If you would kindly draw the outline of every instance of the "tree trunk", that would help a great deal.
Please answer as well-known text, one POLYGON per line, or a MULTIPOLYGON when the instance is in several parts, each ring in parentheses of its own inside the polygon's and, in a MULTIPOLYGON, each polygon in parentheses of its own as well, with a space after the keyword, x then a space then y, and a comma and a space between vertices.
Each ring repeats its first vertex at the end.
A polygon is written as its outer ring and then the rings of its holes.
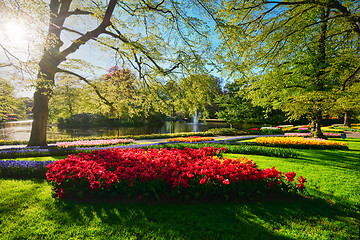
POLYGON ((346 111, 344 114, 344 123, 343 125, 347 127, 351 127, 351 116, 350 118, 351 114, 350 111, 346 111))
POLYGON ((49 111, 48 110, 48 103, 49 99, 47 95, 46 95, 41 91, 37 90, 34 95, 33 119, 31 134, 28 146, 47 146, 46 137, 47 123, 49 111))
POLYGON ((322 112, 319 110, 315 112, 311 121, 312 124, 311 129, 311 136, 315 138, 324 138, 324 136, 321 130, 322 112))
POLYGON ((312 117, 311 122, 311 132, 312 136, 313 134, 316 130, 316 123, 312 117))

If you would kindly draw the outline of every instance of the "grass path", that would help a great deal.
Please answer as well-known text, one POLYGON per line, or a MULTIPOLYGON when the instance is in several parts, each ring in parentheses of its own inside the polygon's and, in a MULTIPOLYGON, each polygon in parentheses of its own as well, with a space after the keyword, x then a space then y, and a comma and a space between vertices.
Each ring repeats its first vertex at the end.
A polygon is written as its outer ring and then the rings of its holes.
MULTIPOLYGON (((194 204, 188 203, 169 204, 147 203, 118 204, 114 203, 100 203, 78 202, 68 200, 60 201, 52 198, 51 186, 45 181, 5 179, 0 179, 0 239, 157 239, 198 239, 203 240, 250 239, 279 239, 283 240, 298 239, 359 239, 360 194, 360 139, 345 139, 350 145, 350 151, 328 150, 300 150, 300 159, 288 159, 250 155, 257 163, 260 168, 276 166, 281 171, 294 171, 308 179, 308 195, 312 198, 293 201, 283 199, 268 200, 253 202, 227 202, 194 204)), ((244 155, 228 154, 226 156, 239 157, 244 155)))

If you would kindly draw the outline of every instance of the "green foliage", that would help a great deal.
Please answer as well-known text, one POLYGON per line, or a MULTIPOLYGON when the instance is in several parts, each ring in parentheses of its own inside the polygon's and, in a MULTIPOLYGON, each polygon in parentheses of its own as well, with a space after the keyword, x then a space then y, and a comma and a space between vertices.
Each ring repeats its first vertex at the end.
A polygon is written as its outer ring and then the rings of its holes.
POLYGON ((360 90, 360 83, 355 83, 350 87, 346 88, 338 93, 339 97, 336 102, 334 106, 331 110, 331 114, 335 115, 336 116, 343 116, 345 112, 352 114, 354 116, 350 116, 348 117, 353 117, 359 115, 360 113, 360 98, 359 94, 360 90))
POLYGON ((109 70, 107 75, 100 80, 98 84, 100 89, 102 93, 106 98, 112 104, 110 108, 108 105, 106 111, 102 114, 115 118, 128 120, 131 119, 140 119, 144 120, 151 114, 152 106, 152 102, 144 104, 147 99, 147 93, 149 90, 145 83, 141 82, 139 78, 131 71, 128 69, 120 69, 115 66, 109 70))
POLYGON ((74 115, 89 111, 92 112, 91 109, 97 109, 96 105, 91 99, 92 97, 91 90, 86 87, 86 85, 78 83, 78 80, 67 76, 63 76, 58 78, 56 87, 54 88, 52 97, 49 103, 49 116, 50 120, 55 122, 60 119, 64 119, 72 117, 74 115))
POLYGON ((282 134, 284 133, 281 129, 277 128, 279 129, 269 128, 262 128, 260 131, 261 134, 264 135, 278 134, 282 134))
POLYGON ((14 87, 5 80, 1 78, 0 79, 0 121, 7 120, 7 114, 11 114, 9 115, 15 114, 18 119, 23 119, 25 118, 26 110, 27 110, 24 102, 22 98, 16 98, 14 92, 14 87))
POLYGON ((104 122, 108 120, 105 116, 101 115, 86 113, 82 113, 80 114, 75 114, 66 119, 60 118, 58 121, 58 126, 61 127, 82 127, 86 128, 90 127, 101 126, 103 122, 104 122))
POLYGON ((228 136, 241 135, 245 133, 244 131, 241 131, 237 129, 233 128, 213 128, 206 131, 208 133, 212 133, 213 135, 228 136))
POLYGON ((319 130, 322 116, 329 113, 335 102, 339 97, 339 90, 344 86, 354 81, 354 76, 358 75, 359 47, 356 39, 360 32, 353 28, 348 18, 338 15, 339 8, 348 7, 349 14, 357 15, 357 4, 350 0, 342 2, 335 6, 327 2, 317 1, 293 3, 284 3, 280 1, 276 4, 264 1, 223 1, 215 7, 216 19, 219 19, 218 26, 221 33, 222 43, 218 53, 218 60, 224 65, 227 72, 232 74, 239 84, 248 90, 248 96, 253 104, 282 110, 288 113, 289 119, 298 119, 303 116, 313 120, 319 130), (351 34, 345 33, 344 29, 348 30, 351 34))
POLYGON ((217 112, 218 107, 215 99, 217 95, 221 94, 222 91, 221 86, 222 79, 212 76, 208 74, 202 74, 196 73, 184 78, 179 79, 177 84, 168 90, 172 93, 172 99, 175 111, 181 111, 185 113, 186 117, 191 117, 195 115, 201 114, 201 118, 214 117, 216 110, 217 112))
POLYGON ((217 116, 222 119, 225 119, 229 124, 233 125, 237 125, 243 123, 255 123, 278 122, 282 122, 286 118, 281 119, 281 111, 275 114, 275 112, 260 106, 256 106, 247 98, 248 92, 244 91, 243 87, 234 82, 235 83, 228 84, 225 88, 225 94, 222 95, 218 95, 216 101, 219 105, 221 109, 217 112, 217 116))

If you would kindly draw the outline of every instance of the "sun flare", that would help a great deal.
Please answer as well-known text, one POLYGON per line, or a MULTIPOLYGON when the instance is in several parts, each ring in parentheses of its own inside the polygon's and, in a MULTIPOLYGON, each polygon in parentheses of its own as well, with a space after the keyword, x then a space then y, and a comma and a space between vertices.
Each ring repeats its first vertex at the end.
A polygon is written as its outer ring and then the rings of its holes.
POLYGON ((22 44, 26 42, 26 30, 23 24, 17 22, 9 21, 4 24, 4 33, 6 37, 11 43, 12 45, 17 44, 22 44))

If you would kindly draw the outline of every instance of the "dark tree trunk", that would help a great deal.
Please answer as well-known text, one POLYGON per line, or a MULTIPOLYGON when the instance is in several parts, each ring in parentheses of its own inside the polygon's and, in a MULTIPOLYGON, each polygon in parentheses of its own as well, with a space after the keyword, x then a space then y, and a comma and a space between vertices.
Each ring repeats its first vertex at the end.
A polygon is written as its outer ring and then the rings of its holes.
POLYGON ((33 116, 33 120, 31 134, 28 146, 47 146, 46 137, 47 124, 49 112, 48 105, 54 84, 54 78, 57 65, 51 64, 48 63, 44 64, 44 59, 48 59, 48 55, 44 54, 43 58, 39 65, 41 66, 38 77, 38 81, 34 97, 33 116), (43 70, 44 68, 47 69, 47 73, 43 70), (46 78, 42 78, 42 76, 46 78))
POLYGON ((346 111, 344 114, 344 123, 343 125, 347 127, 351 127, 351 115, 350 111, 346 111))
POLYGON ((323 138, 324 136, 321 130, 322 112, 319 110, 313 114, 313 118, 311 120, 311 136, 317 138, 323 138))
POLYGON ((31 134, 28 146, 45 146, 47 145, 46 138, 46 134, 48 115, 49 114, 48 109, 48 100, 49 102, 48 96, 37 90, 34 95, 33 119, 31 134))
POLYGON ((313 134, 316 130, 316 123, 313 118, 312 120, 311 118, 311 132, 312 136, 313 134))

